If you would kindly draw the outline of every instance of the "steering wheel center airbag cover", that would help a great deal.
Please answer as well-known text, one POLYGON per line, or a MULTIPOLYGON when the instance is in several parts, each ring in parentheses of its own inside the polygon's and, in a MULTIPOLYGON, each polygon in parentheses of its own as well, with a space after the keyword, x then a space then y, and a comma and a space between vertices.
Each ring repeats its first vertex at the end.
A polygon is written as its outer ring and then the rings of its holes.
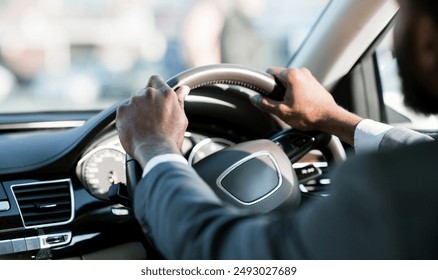
POLYGON ((239 208, 244 208, 257 213, 264 213, 283 206, 292 209, 300 203, 300 192, 296 175, 293 170, 289 159, 280 147, 270 140, 256 140, 238 144, 225 149, 209 156, 197 163, 193 166, 201 177, 206 181, 217 195, 224 201, 239 208))
POLYGON ((282 177, 277 164, 271 154, 266 151, 262 151, 244 158, 226 170, 219 177, 216 184, 232 197, 241 203, 249 205, 256 203, 275 192, 282 185, 282 177), (239 185, 241 182, 241 177, 250 179, 243 185, 239 185))

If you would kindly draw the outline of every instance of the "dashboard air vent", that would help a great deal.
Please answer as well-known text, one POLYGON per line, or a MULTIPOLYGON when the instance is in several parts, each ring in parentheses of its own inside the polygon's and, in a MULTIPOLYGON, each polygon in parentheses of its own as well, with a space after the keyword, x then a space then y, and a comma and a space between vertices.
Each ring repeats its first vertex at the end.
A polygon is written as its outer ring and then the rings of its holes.
POLYGON ((19 207, 23 222, 26 228, 44 227, 69 223, 73 218, 73 208, 74 210, 71 181, 69 180, 60 180, 56 181, 52 181, 12 185, 12 189, 19 207))

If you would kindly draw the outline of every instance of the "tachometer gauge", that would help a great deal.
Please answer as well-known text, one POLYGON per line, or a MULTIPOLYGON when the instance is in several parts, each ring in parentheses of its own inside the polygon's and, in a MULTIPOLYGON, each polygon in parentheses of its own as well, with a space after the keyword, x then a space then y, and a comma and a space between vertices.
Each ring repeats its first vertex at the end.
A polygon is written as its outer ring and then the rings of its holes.
POLYGON ((116 146, 103 146, 92 150, 88 153, 79 161, 78 166, 80 169, 80 178, 82 182, 92 194, 99 198, 108 199, 107 194, 109 187, 114 183, 120 183, 118 182, 126 183, 125 164, 125 152, 116 146))

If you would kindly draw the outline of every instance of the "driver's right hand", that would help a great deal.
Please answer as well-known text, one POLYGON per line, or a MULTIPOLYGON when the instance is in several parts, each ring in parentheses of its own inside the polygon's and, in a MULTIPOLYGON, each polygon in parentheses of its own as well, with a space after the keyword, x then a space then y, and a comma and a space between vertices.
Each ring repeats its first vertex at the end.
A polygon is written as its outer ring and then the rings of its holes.
POLYGON ((283 101, 277 101, 258 95, 252 97, 251 100, 254 105, 262 110, 277 116, 292 127, 304 131, 317 130, 336 135, 346 142, 353 145, 354 141, 354 129, 362 118, 349 112, 337 104, 332 96, 317 80, 308 69, 302 68, 288 69, 284 68, 275 67, 268 69, 268 72, 274 76, 285 86, 286 90, 283 101))

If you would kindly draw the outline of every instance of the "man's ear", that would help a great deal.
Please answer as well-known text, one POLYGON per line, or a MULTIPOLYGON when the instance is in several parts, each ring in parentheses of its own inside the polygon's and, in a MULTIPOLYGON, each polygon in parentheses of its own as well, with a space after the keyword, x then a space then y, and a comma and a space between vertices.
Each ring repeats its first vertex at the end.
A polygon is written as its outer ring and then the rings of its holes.
POLYGON ((432 78, 437 79, 438 69, 438 26, 436 22, 431 18, 427 15, 421 14, 416 14, 418 15, 413 26, 414 30, 414 50, 416 53, 414 54, 417 60, 417 65, 420 72, 419 74, 428 81, 432 78))

